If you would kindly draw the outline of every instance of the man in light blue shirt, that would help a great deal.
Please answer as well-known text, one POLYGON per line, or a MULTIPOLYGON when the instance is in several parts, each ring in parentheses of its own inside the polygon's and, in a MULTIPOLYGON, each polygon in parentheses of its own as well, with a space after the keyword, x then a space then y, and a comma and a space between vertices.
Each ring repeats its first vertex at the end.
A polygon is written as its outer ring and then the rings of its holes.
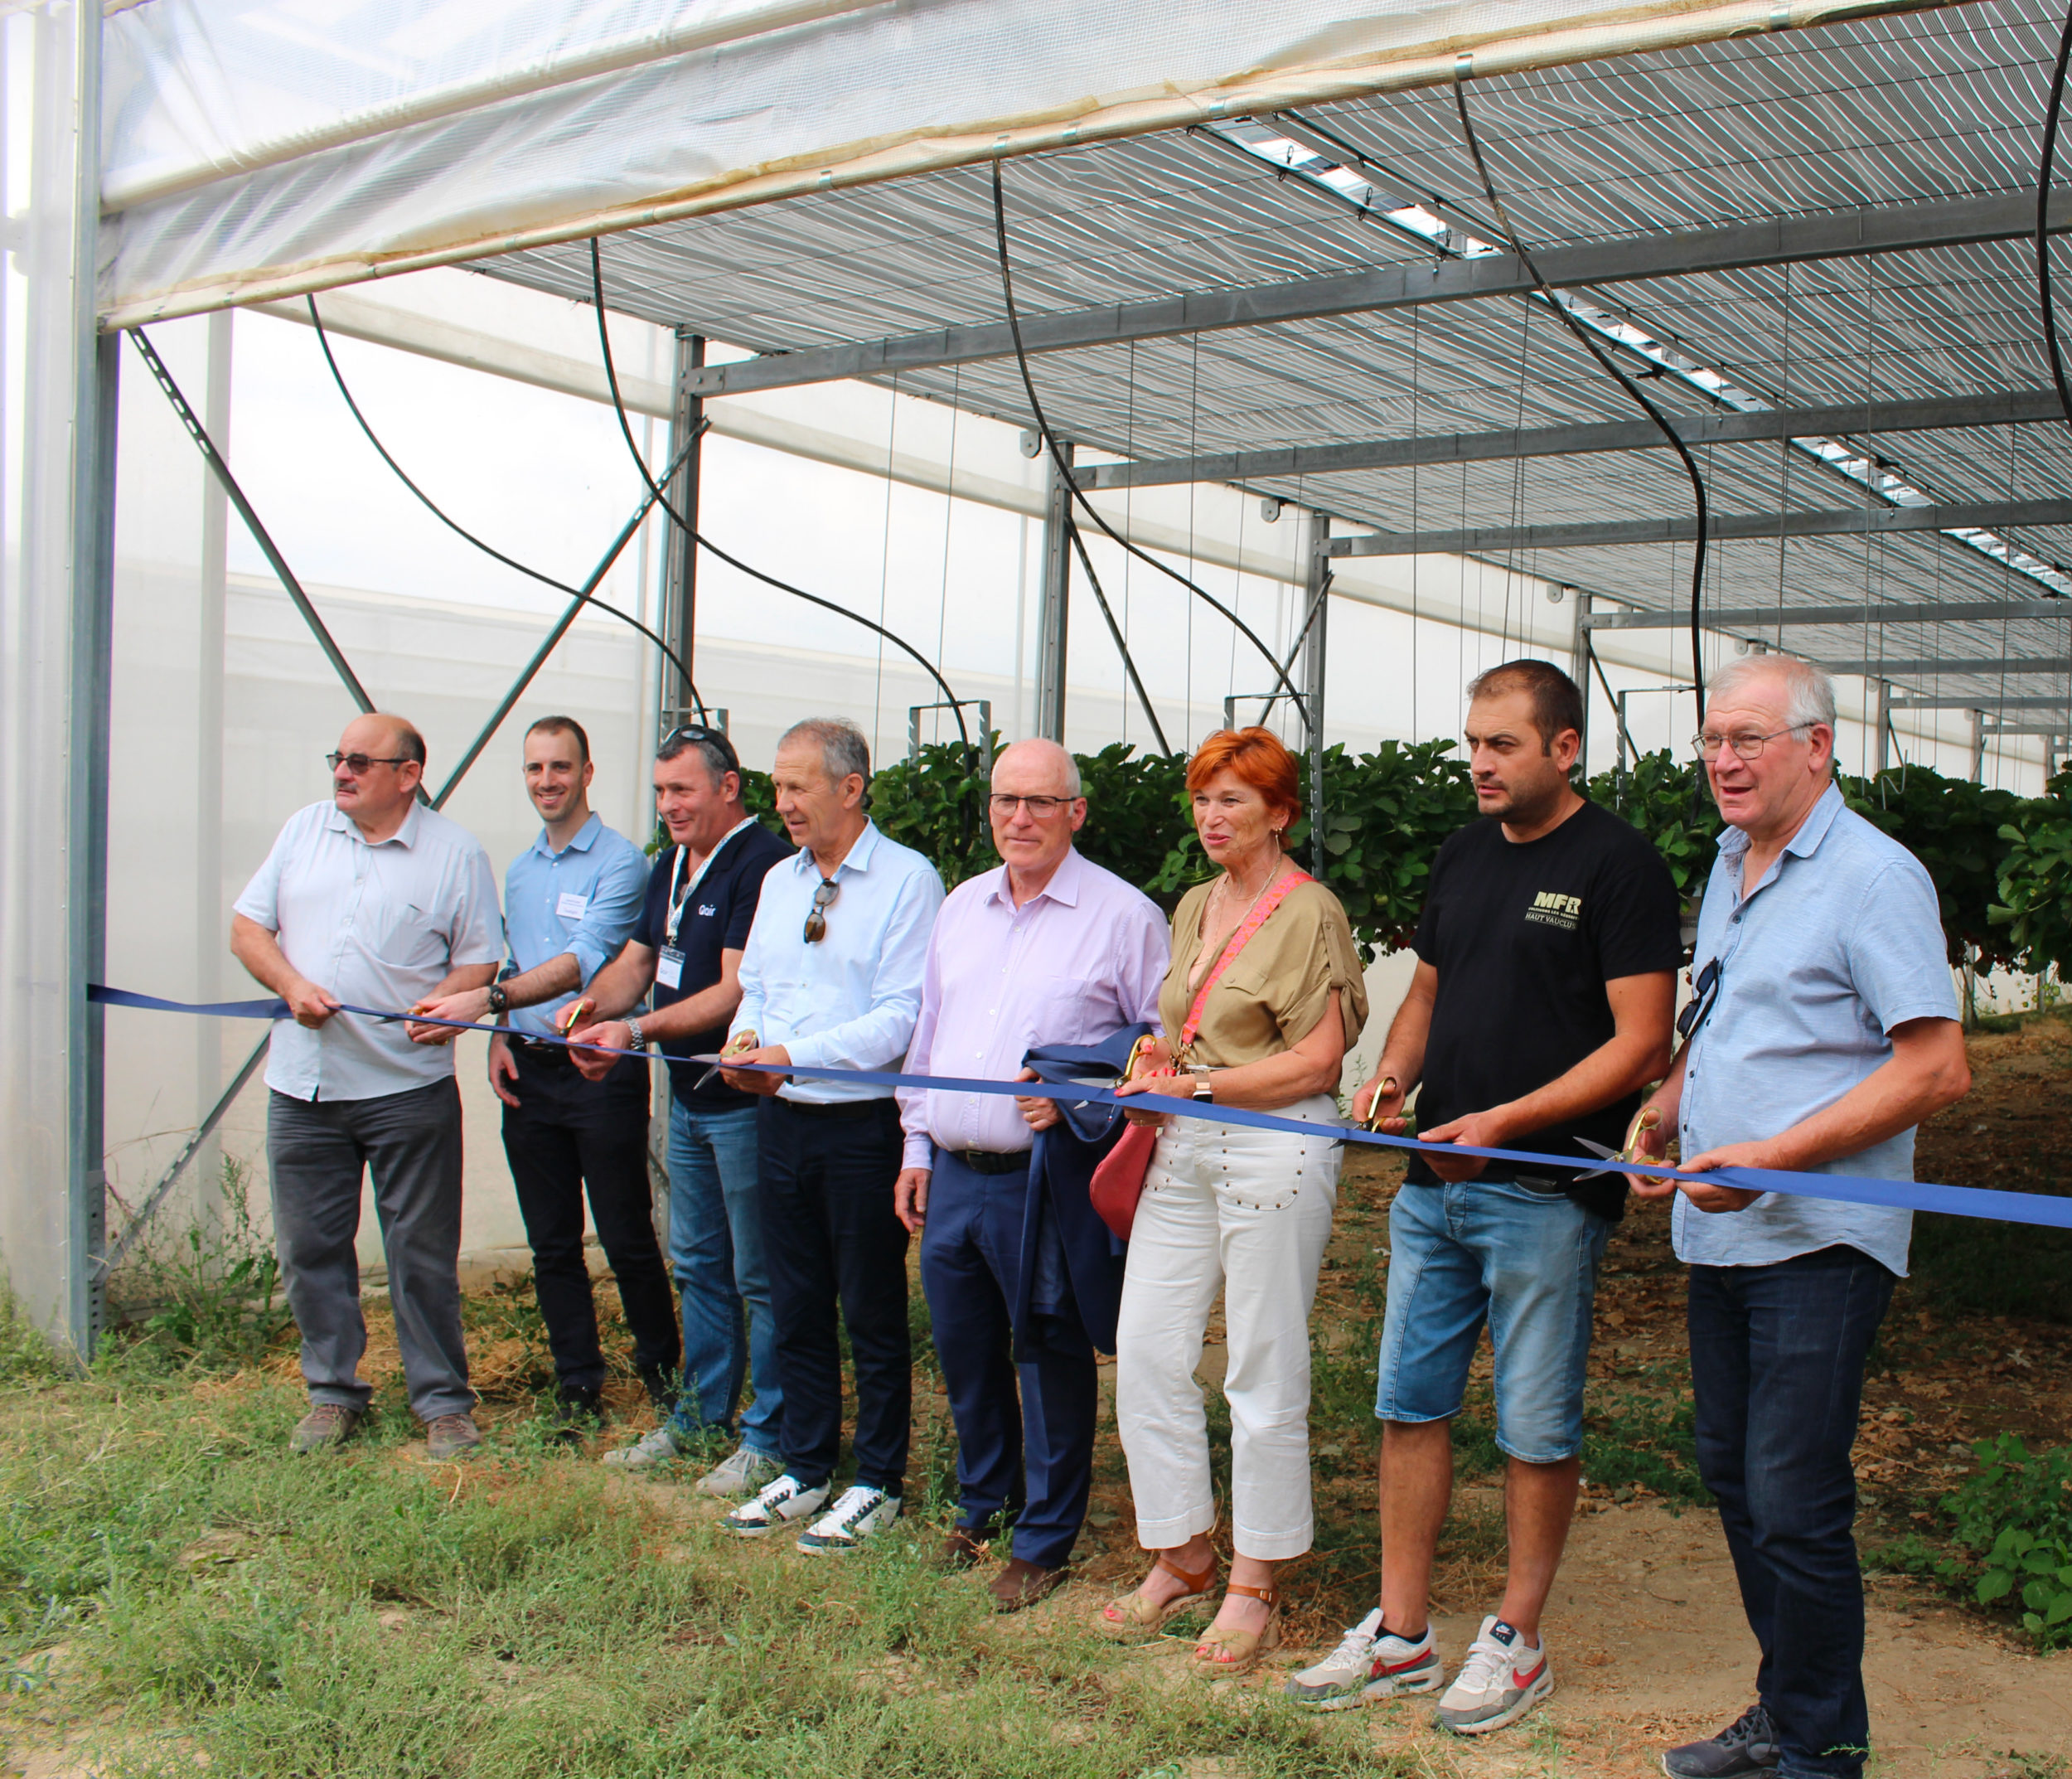
MULTIPOLYGON (((849 1551, 899 1515, 909 1437, 911 1377, 905 1262, 908 1233, 893 1208, 903 1142, 898 1107, 889 1087, 728 1069, 729 1084, 763 1096, 758 1128, 758 1191, 784 1394, 781 1438, 784 1471, 725 1521, 738 1534, 762 1536, 822 1509, 839 1454, 843 1403, 836 1304, 850 1338, 856 1384, 856 1481, 797 1541, 806 1554, 849 1551)), ((862 734, 846 720, 816 720, 796 725, 780 741, 772 774, 777 811, 799 852, 767 872, 739 970, 742 997, 730 1028, 729 1049, 745 1062, 898 1071, 919 1016, 929 937, 945 893, 937 871, 922 855, 885 838, 864 813, 869 757, 862 734)))
POLYGON ((646 860, 631 841, 604 825, 586 800, 594 773, 585 731, 573 718, 550 715, 531 724, 523 742, 525 788, 545 825, 540 836, 509 865, 504 893, 510 958, 497 982, 446 999, 428 1010, 437 1017, 477 1022, 491 1015, 509 1029, 490 1040, 489 1081, 504 1105, 502 1137, 535 1262, 535 1288, 554 1362, 561 1433, 572 1441, 600 1414, 607 1365, 602 1350, 584 1248, 584 1192, 632 1335, 635 1365, 652 1399, 666 1406, 681 1357, 675 1301, 654 1230, 646 1156, 651 1083, 645 1065, 625 1060, 596 1083, 583 1079, 564 1046, 543 1040, 583 1019, 579 993, 625 944, 641 909, 648 874, 646 860))
MULTIPOLYGON (((1636 1135, 1651 1156, 1675 1127, 1688 1172, 1741 1166, 1910 1180, 1915 1125, 1966 1093, 1970 1081, 1935 889, 1918 860, 1846 806, 1832 776, 1835 712, 1832 685, 1818 667, 1782 655, 1736 661, 1715 679, 1697 745, 1727 826, 1702 904, 1682 1051, 1649 1105, 1658 1125, 1636 1135)), ((1718 1737, 1668 1750, 1663 1762, 1673 1779, 1822 1779, 1861 1773, 1870 1734, 1861 1669, 1864 1627, 1852 1460, 1865 1360, 1908 1255, 1910 1212, 1786 1195, 1634 1179, 1639 1197, 1676 1196, 1673 1229, 1677 1255, 1692 1265, 1688 1315, 1700 1475, 1717 1500, 1747 1617, 1762 1652, 1755 1704, 1718 1737)))

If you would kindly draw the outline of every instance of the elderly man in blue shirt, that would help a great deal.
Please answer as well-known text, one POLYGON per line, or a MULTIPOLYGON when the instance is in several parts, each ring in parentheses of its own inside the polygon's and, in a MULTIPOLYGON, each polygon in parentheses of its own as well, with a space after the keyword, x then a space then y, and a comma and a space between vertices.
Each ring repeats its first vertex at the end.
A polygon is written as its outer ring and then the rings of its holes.
POLYGON ((549 715, 531 724, 523 742, 526 792, 544 821, 540 836, 508 866, 504 898, 510 958, 496 982, 450 996, 427 1010, 435 1017, 476 1022, 492 1016, 506 1027, 490 1041, 489 1080, 503 1105, 502 1138, 535 1261, 535 1287, 555 1368, 558 1414, 565 1438, 599 1418, 606 1369, 584 1249, 584 1193, 633 1338, 635 1365, 652 1399, 665 1403, 680 1358, 675 1303, 653 1226, 646 1153, 651 1084, 645 1065, 625 1061, 597 1083, 583 1079, 564 1046, 549 1040, 581 1017, 579 994, 624 945, 641 909, 648 871, 643 854, 590 809, 587 792, 595 776, 586 732, 572 717, 549 715))
MULTIPOLYGON (((1818 667, 1781 655, 1736 661, 1716 677, 1697 745, 1726 826, 1702 904, 1682 1047, 1668 1079, 1639 1115, 1634 1137, 1642 1154, 1658 1157, 1674 1128, 1686 1172, 1749 1167, 1911 1179, 1915 1126, 1962 1097, 1970 1083, 1934 885, 1915 856, 1847 807, 1832 775, 1836 710, 1832 683, 1818 667)), ((1675 1195, 1673 1239, 1690 1272, 1688 1317, 1700 1475, 1717 1499, 1747 1617, 1761 1652, 1755 1704, 1717 1737, 1668 1750, 1663 1765, 1673 1779, 1819 1779, 1861 1773, 1870 1730, 1861 1674, 1864 1602, 1852 1529, 1857 1492, 1852 1461, 1866 1357, 1908 1257, 1911 1213, 1900 1209, 1634 1177, 1641 1198, 1675 1195)))
MULTIPOLYGON (((724 1521, 734 1534, 758 1537, 813 1516, 827 1503, 840 1447, 843 1402, 836 1306, 848 1335, 855 1375, 855 1481, 796 1540, 806 1554, 850 1551, 899 1517, 910 1432, 911 1369, 904 1227, 894 1210, 903 1142, 898 1108, 889 1087, 735 1069, 725 1072, 729 1085, 759 1094, 758 1192, 783 1390, 781 1438, 783 1471, 724 1521)), ((864 813, 869 754, 861 732, 844 720, 800 722, 780 739, 771 775, 777 810, 799 851, 766 875, 739 969, 741 995, 728 1046, 740 1063, 898 1071, 904 1060, 919 1016, 929 938, 945 890, 927 859, 883 836, 864 813)))

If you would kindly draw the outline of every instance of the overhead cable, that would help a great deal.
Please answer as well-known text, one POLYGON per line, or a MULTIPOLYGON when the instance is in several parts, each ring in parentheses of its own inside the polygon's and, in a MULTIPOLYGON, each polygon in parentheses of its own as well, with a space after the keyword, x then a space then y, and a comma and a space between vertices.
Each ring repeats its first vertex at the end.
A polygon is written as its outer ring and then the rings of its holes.
POLYGON ((2072 388, 2069 388, 2058 333, 2051 257, 2047 225, 2068 61, 2072 61, 2072 10, 2067 11, 2053 71, 2045 117, 2038 184, 2035 237, 2039 303, 2043 334, 2053 382, 2068 425, 2072 427, 2072 388))
POLYGON ((1648 415, 1679 457, 1692 488, 1697 521, 1689 604, 1690 634, 1693 654, 1693 686, 1701 720, 1705 702, 1701 620, 1709 525, 1709 504, 1703 477, 1690 450, 1663 412, 1614 361, 1547 282, 1518 234, 1490 175, 1469 112, 1464 91, 1470 70, 1464 58, 1456 63, 1454 92, 1464 141, 1489 202, 1510 249, 1535 285, 1537 293, 1604 370, 1648 415))
MULTIPOLYGON (((637 618, 598 598, 595 594, 569 584, 504 554, 455 521, 437 504, 402 468, 373 430, 342 376, 312 295, 306 299, 317 340, 337 390, 368 442, 400 482, 441 523, 483 554, 525 576, 622 621, 653 644, 678 671, 701 722, 708 716, 685 660, 664 639, 637 618)), ((701 421, 697 431, 701 433, 709 423, 701 421)))
POLYGON ((1222 616, 1260 652, 1292 696, 1306 726, 1314 729, 1306 698, 1266 644, 1237 613, 1190 579, 1124 537, 1090 502, 1077 479, 1037 395, 1023 339, 1018 307, 1014 295, 1012 267, 1005 224, 1002 174, 997 158, 992 167, 992 194, 995 238, 1005 311, 1019 375, 1038 432, 1069 495, 1102 533, 1126 552, 1180 584, 1222 616))

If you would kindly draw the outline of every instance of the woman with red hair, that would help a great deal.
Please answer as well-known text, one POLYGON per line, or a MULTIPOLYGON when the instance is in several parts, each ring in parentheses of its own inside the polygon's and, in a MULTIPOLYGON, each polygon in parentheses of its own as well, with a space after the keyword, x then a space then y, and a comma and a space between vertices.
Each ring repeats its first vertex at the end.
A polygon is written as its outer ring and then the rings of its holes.
POLYGON ((1193 758, 1187 777, 1197 831, 1218 875, 1184 897, 1173 919, 1173 961, 1159 1001, 1164 1033, 1120 1092, 1177 1094, 1203 1103, 1201 1117, 1130 1117, 1162 1126, 1132 1224, 1117 1337, 1117 1413, 1143 1546, 1159 1554, 1140 1588, 1104 1608, 1105 1626, 1116 1633, 1149 1632, 1213 1590, 1219 1565, 1209 1534, 1216 1523, 1203 1395, 1194 1378, 1209 1315, 1220 1291, 1228 1326, 1225 1394, 1232 1418, 1232 1561, 1228 1589, 1194 1659, 1215 1674, 1245 1671, 1278 1639, 1278 1567, 1310 1549, 1313 1531, 1307 1419, 1310 1396, 1309 1315, 1333 1216, 1339 1160, 1336 1098, 1343 1059, 1368 1015, 1363 972, 1342 904, 1286 857, 1284 836, 1301 812, 1297 761, 1270 730, 1252 728, 1212 735, 1193 758), (1217 1119, 1217 1105, 1276 1112, 1317 1125, 1314 1136, 1264 1131, 1217 1119))

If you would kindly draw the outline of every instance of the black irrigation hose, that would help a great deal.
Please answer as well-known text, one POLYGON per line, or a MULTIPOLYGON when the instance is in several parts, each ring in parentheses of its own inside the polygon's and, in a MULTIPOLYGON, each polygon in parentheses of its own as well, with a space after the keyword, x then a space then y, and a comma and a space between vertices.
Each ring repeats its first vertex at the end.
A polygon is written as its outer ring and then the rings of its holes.
MULTIPOLYGON (((612 404, 627 449, 644 482, 667 516, 694 544, 738 571, 772 588, 845 617, 869 629, 903 650, 925 670, 943 693, 958 730, 961 745, 968 765, 977 759, 956 692, 932 662, 904 639, 878 623, 833 601, 801 589, 737 558, 704 536, 680 514, 651 476, 633 438, 618 385, 607 324, 598 240, 594 235, 589 241, 593 301, 603 360, 612 404)), ((963 831, 961 858, 969 856, 975 833, 969 795, 962 800, 963 831)))
MULTIPOLYGON (((1102 533, 1126 552, 1179 584, 1226 618, 1264 657, 1292 697, 1306 727, 1313 727, 1306 700, 1271 651, 1241 618, 1195 582, 1123 537, 1093 506, 1078 484, 1045 415, 1031 376, 1013 289, 1011 261, 1005 224, 1000 162, 996 158, 992 167, 992 195, 996 245, 1005 305, 1020 378, 1040 437, 1071 496, 1102 533)), ((1134 679, 1135 671, 1125 647, 1122 653, 1134 679)))
POLYGON ((2064 89, 2069 61, 2072 61, 2072 11, 2068 11, 2055 65, 2045 121, 2038 186, 2035 240, 2041 318, 2054 384, 2068 425, 2072 427, 2072 395, 2060 350, 2047 225, 2064 89))
POLYGON ((1693 687, 1702 721, 1705 700, 1701 616, 1709 528, 1709 505, 1703 477, 1690 450, 1664 414, 1616 363, 1573 315, 1545 280, 1517 232, 1489 172, 1465 101, 1466 69, 1458 64, 1453 88, 1464 141, 1486 196, 1513 252, 1533 281, 1536 289, 1599 365, 1650 418, 1679 457, 1692 485, 1696 511, 1696 535, 1690 597, 1690 634, 1693 653, 1693 687))
POLYGON ((1108 629, 1118 649, 1126 674, 1155 738, 1161 754, 1171 754, 1170 746, 1087 554, 1078 526, 1068 516, 1066 521, 1066 531, 1096 599, 1108 629))
POLYGON ((663 638, 632 615, 581 589, 555 579, 504 554, 454 521, 405 472, 374 432, 343 378, 321 319, 314 295, 307 298, 312 323, 336 386, 368 442, 401 482, 443 525, 483 554, 520 574, 622 620, 652 643, 679 671, 701 722, 708 715, 686 663, 663 638))

